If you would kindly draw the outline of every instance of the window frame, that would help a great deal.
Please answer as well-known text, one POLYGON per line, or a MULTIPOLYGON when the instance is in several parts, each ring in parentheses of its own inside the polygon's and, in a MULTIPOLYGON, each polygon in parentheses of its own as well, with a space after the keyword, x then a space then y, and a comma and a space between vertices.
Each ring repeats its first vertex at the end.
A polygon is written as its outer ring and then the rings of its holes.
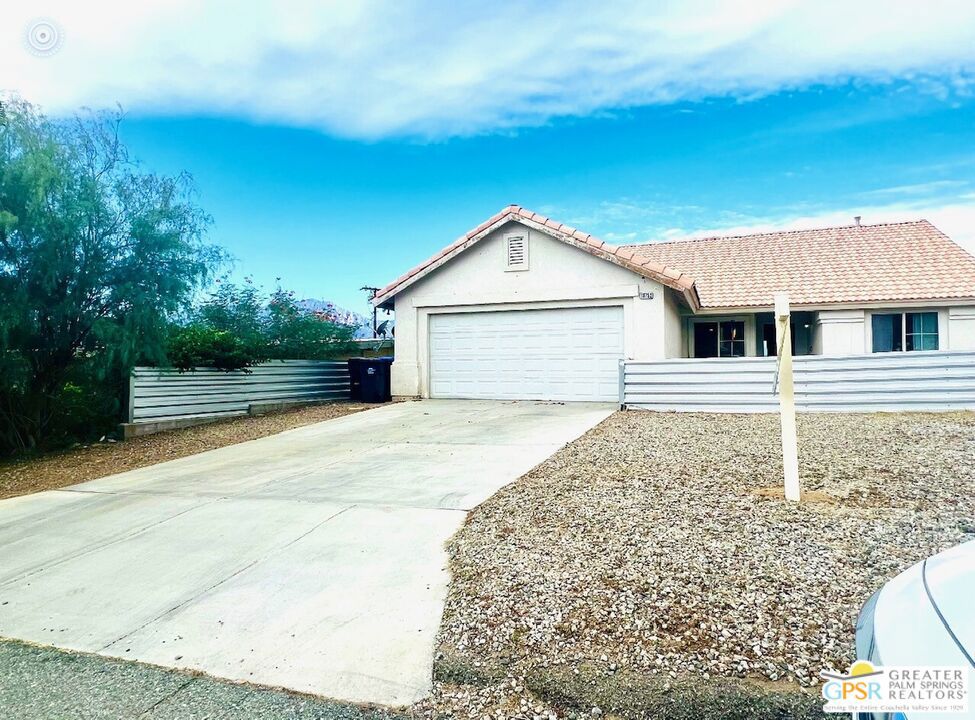
POLYGON ((904 313, 902 322, 903 330, 903 348, 905 352, 931 351, 940 349, 940 328, 939 313, 936 311, 913 311, 904 313), (922 329, 913 333, 908 331, 908 315, 917 316, 921 323, 922 329), (933 316, 934 320, 934 332, 923 331, 923 322, 922 316, 927 315, 933 316), (923 338, 932 336, 935 338, 935 348, 923 348, 923 338), (922 341, 922 348, 917 348, 913 339, 911 342, 912 347, 908 347, 908 338, 920 338, 922 341))
POLYGON ((745 340, 745 323, 743 320, 730 319, 726 320, 718 321, 718 358, 727 358, 746 357, 747 351, 745 340), (728 340, 723 340, 723 326, 729 324, 737 324, 741 326, 740 338, 728 340), (721 354, 723 344, 729 343, 733 349, 735 345, 740 345, 741 349, 741 354, 737 355, 733 353, 728 355, 721 354))
POLYGON ((942 324, 939 309, 921 309, 917 310, 890 311, 874 312, 870 314, 870 327, 871 333, 870 342, 871 354, 884 353, 938 351, 941 347, 942 324), (874 330, 874 317, 900 316, 900 347, 887 350, 875 350, 876 337, 874 330), (922 322, 922 330, 917 332, 908 332, 908 316, 923 316, 925 315, 933 316, 935 328, 933 332, 923 331, 923 319, 922 322), (920 338, 922 346, 925 337, 935 337, 935 348, 915 348, 916 342, 913 338, 920 338), (908 337, 912 338, 910 348, 908 344, 908 337))
POLYGON ((746 340, 748 332, 748 324, 746 319, 741 317, 727 317, 723 318, 709 318, 693 319, 691 328, 704 325, 715 325, 717 355, 710 356, 698 356, 696 337, 692 328, 691 338, 695 338, 691 356, 696 359, 708 359, 717 358, 722 359, 748 357, 748 346, 746 340), (722 340, 722 326, 735 322, 740 325, 741 331, 740 337, 733 340, 722 340), (730 343, 741 348, 741 355, 722 355, 722 343, 730 343))

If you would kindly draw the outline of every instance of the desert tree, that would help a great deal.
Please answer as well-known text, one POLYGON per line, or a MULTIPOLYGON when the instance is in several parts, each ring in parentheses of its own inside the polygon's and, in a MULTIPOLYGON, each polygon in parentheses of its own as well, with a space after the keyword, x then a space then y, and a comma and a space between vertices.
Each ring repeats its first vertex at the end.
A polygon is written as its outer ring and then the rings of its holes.
POLYGON ((189 175, 165 176, 144 170, 132 160, 119 135, 122 113, 86 113, 66 119, 50 120, 25 100, 9 99, 3 103, 3 120, 0 124, 0 444, 10 449, 28 449, 44 443, 53 422, 63 411, 65 393, 80 365, 96 375, 125 372, 136 360, 161 358, 168 321, 182 310, 223 259, 223 253, 205 240, 210 218, 197 204, 189 175))

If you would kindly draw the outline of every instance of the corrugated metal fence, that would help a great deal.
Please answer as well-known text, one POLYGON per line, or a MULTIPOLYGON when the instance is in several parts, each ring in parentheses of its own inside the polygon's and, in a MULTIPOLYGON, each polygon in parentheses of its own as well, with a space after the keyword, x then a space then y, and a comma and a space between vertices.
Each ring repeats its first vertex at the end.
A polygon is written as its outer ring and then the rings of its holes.
POLYGON ((182 372, 176 370, 145 367, 135 367, 130 383, 129 423, 144 423, 200 417, 216 417, 246 414, 251 405, 263 403, 349 399, 349 375, 347 362, 287 360, 270 362, 253 367, 249 372, 238 371, 228 372, 205 368, 182 372))
MULTIPOLYGON (((975 409, 975 352, 953 352, 934 351, 845 356, 803 356, 794 358, 795 406, 801 411, 849 411, 946 410, 975 409)), ((773 412, 778 410, 778 397, 772 394, 776 358, 726 358, 722 359, 679 359, 647 362, 623 361, 620 367, 620 400, 621 406, 662 411, 738 412, 773 412)))

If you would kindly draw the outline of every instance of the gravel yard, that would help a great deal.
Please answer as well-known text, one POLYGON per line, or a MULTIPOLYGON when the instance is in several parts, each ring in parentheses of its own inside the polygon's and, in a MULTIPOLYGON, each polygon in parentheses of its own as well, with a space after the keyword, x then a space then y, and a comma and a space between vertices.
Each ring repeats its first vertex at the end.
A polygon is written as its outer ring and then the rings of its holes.
POLYGON ((853 658, 853 621, 863 601, 887 580, 923 557, 975 537, 975 414, 800 415, 800 472, 807 499, 797 507, 782 500, 777 415, 668 414, 633 411, 618 413, 477 508, 449 545, 453 578, 442 625, 433 699, 415 709, 423 714, 557 716, 581 712, 656 717, 792 717, 820 715, 817 673, 825 667, 843 669, 853 658))
POLYGON ((230 418, 211 423, 134 438, 123 442, 103 442, 78 447, 65 451, 0 463, 0 499, 9 497, 58 488, 274 434, 367 409, 372 406, 345 402, 303 407, 254 417, 247 416, 230 418))

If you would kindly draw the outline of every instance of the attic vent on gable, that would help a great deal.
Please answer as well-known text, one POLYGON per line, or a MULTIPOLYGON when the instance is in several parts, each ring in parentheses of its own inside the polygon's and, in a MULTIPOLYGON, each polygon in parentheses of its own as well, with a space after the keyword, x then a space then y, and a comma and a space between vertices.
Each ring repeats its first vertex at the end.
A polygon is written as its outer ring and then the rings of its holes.
POLYGON ((506 260, 506 270, 528 270, 528 239, 526 234, 513 234, 505 236, 506 260))

